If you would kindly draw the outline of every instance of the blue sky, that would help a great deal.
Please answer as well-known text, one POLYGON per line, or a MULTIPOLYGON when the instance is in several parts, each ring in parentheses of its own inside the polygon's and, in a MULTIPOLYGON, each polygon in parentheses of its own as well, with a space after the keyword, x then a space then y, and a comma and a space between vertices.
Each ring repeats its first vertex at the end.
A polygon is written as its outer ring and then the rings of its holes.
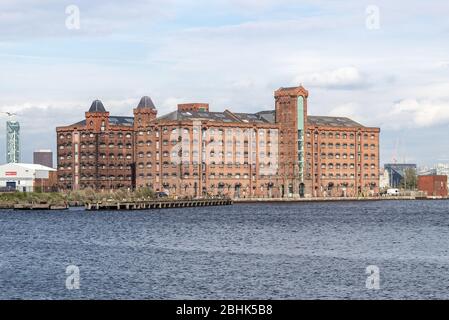
MULTIPOLYGON (((161 114, 174 110, 178 102, 210 102, 212 110, 256 111, 273 108, 273 91, 279 87, 303 84, 310 92, 309 113, 313 115, 331 115, 348 116, 366 125, 381 127, 381 162, 391 162, 393 158, 425 165, 449 161, 449 18, 449 3, 445 1, 372 1, 214 0, 140 0, 136 1, 100 0, 95 1, 27 0, 1 0, 0 5, 0 111, 16 111, 22 126, 22 161, 32 161, 32 150, 40 148, 55 148, 55 127, 80 120, 93 99, 101 99, 111 114, 129 115, 142 95, 151 95, 161 114), (80 30, 66 29, 67 5, 76 5, 80 11, 80 30), (371 4, 379 8, 379 29, 367 28, 366 21, 370 17, 366 10, 371 4)), ((0 131, 4 132, 6 118, 0 115, 0 131)), ((0 150, 5 151, 5 140, 0 138, 0 150)))

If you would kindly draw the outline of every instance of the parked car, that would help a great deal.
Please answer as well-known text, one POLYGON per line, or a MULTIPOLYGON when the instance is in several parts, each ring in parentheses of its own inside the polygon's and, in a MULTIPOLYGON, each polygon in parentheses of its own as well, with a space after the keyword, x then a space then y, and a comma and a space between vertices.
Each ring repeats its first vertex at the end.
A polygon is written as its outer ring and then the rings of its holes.
POLYGON ((399 196, 400 192, 399 193, 399 189, 391 188, 387 190, 387 196, 399 196))
POLYGON ((157 192, 156 195, 157 198, 167 198, 168 196, 169 195, 165 192, 157 192))

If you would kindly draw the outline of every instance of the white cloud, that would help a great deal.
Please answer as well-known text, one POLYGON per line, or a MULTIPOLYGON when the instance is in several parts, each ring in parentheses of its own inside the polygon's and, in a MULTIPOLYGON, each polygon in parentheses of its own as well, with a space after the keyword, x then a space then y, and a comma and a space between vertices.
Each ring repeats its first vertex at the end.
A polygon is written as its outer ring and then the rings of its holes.
POLYGON ((255 11, 265 10, 269 9, 276 5, 280 5, 281 3, 286 1, 278 0, 228 0, 227 3, 225 1, 224 3, 229 5, 229 3, 232 7, 237 8, 241 10, 251 10, 249 11, 257 10, 255 11))
POLYGON ((123 5, 123 1, 113 0, 108 1, 68 0, 1 0, 0 5, 0 39, 22 39, 31 37, 35 38, 71 36, 104 35, 123 32, 133 26, 150 24, 172 16, 174 8, 172 0, 134 0, 131 5, 123 5), (81 28, 75 32, 68 30, 65 25, 65 21, 68 16, 65 10, 67 5, 75 5, 80 8, 81 28))
POLYGON ((420 99, 430 99, 428 98, 437 99, 448 99, 449 101, 449 82, 446 81, 448 77, 445 77, 445 81, 435 82, 434 82, 420 86, 416 88, 414 88, 414 96, 420 99))
POLYGON ((192 102, 184 98, 171 97, 167 97, 158 108, 158 116, 161 116, 167 113, 177 110, 177 105, 179 104, 192 102))
POLYGON ((351 102, 353 103, 348 103, 337 106, 334 109, 333 107, 329 113, 329 116, 343 117, 347 117, 352 118, 355 120, 359 119, 360 117, 359 113, 361 109, 361 107, 359 104, 355 103, 351 102))
POLYGON ((405 99, 398 102, 393 105, 390 112, 384 114, 383 117, 384 127, 387 128, 397 129, 402 128, 423 128, 440 125, 441 124, 449 123, 449 100, 430 100, 432 99, 419 100, 415 98, 408 99, 405 99))
POLYGON ((199 27, 189 28, 185 30, 185 33, 197 36, 209 37, 212 36, 220 36, 249 37, 247 36, 262 38, 275 34, 279 37, 290 35, 295 32, 305 32, 305 31, 330 29, 345 25, 347 24, 344 19, 338 19, 327 17, 299 17, 296 19, 252 21, 248 21, 237 24, 231 24, 215 27, 199 27))
POLYGON ((309 75, 304 75, 296 78, 297 83, 301 82, 308 86, 313 87, 317 87, 331 89, 349 89, 360 88, 367 85, 367 79, 360 72, 357 68, 353 67, 344 67, 333 70, 313 73, 309 75))

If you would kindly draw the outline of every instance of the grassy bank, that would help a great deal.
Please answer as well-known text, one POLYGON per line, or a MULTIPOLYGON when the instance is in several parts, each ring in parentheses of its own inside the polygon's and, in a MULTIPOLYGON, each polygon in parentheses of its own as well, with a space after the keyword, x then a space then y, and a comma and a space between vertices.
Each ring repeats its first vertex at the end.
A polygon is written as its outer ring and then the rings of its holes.
POLYGON ((14 204, 37 203, 35 204, 46 203, 53 205, 63 205, 66 201, 64 195, 59 193, 25 193, 17 192, 13 193, 0 193, 0 208, 10 208, 14 206, 14 204))
POLYGON ((36 204, 47 203, 53 205, 63 205, 66 203, 75 203, 82 204, 88 201, 98 201, 111 199, 118 200, 124 200, 122 199, 132 200, 154 198, 155 194, 151 189, 143 188, 135 191, 119 190, 99 192, 92 189, 87 189, 75 191, 71 191, 66 193, 41 193, 37 192, 29 193, 16 192, 10 193, 0 193, 0 208, 11 208, 16 204, 36 204))
POLYGON ((98 201, 111 199, 116 200, 122 200, 126 199, 131 200, 155 198, 155 193, 150 189, 146 188, 142 188, 134 191, 120 190, 101 191, 97 191, 92 189, 88 189, 73 191, 69 192, 64 195, 67 201, 72 202, 98 201))

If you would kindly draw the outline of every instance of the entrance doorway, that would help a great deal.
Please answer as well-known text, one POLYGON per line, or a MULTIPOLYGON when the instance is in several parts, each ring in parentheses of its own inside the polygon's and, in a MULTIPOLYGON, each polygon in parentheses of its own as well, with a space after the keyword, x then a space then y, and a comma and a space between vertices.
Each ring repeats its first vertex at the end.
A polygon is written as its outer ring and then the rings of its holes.
POLYGON ((235 185, 234 196, 236 198, 240 198, 241 184, 237 184, 235 185))
POLYGON ((14 190, 16 190, 16 182, 6 182, 6 185, 7 189, 14 190))
POLYGON ((299 194, 301 198, 304 198, 305 194, 305 184, 303 183, 302 182, 299 186, 299 194))

